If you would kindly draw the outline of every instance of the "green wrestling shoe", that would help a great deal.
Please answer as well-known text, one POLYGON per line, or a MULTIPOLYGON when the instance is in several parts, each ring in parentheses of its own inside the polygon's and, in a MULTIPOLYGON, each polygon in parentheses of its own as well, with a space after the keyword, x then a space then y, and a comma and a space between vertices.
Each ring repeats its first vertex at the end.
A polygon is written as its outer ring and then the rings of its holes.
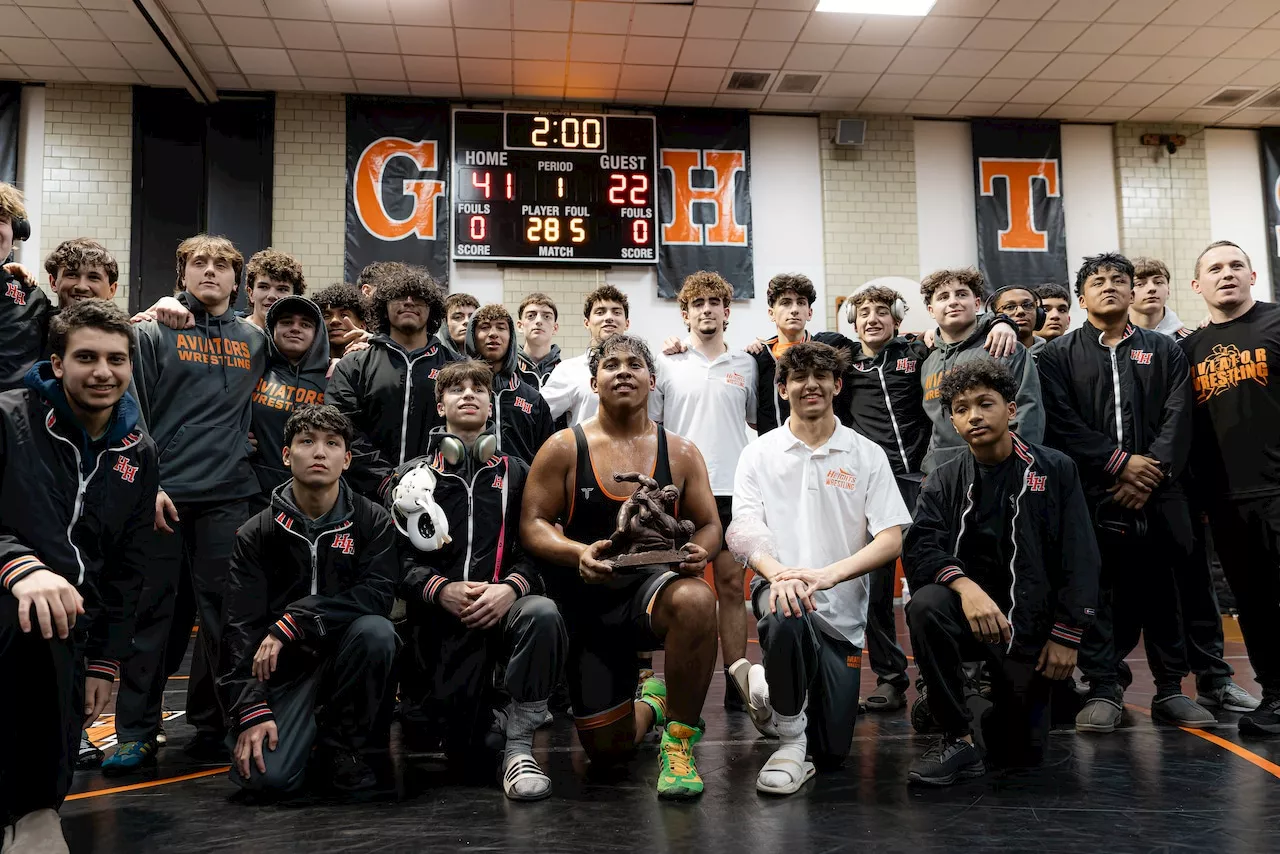
POLYGON ((640 701, 650 706, 655 714, 654 727, 660 730, 664 729, 667 721, 666 712, 667 693, 664 679, 651 676, 644 680, 641 689, 640 701))
POLYGON ((664 727, 660 747, 660 771, 657 784, 658 798, 663 799, 691 799, 703 794, 704 784, 696 769, 693 748, 703 735, 705 729, 691 727, 677 721, 671 721, 664 727))

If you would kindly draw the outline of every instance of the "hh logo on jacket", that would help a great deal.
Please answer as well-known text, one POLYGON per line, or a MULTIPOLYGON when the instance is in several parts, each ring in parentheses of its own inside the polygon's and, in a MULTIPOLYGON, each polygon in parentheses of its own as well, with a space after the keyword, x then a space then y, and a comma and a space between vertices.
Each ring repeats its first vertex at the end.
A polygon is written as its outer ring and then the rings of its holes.
POLYGON ((343 554, 348 555, 354 554, 354 541, 350 534, 343 533, 335 536, 332 546, 335 549, 340 550, 343 554))
POLYGON ((6 290, 6 296, 12 300, 16 305, 26 305, 26 294, 17 283, 12 281, 8 283, 6 290))
POLYGON ((139 468, 137 465, 131 465, 125 456, 119 455, 112 471, 118 472, 123 480, 129 483, 133 483, 139 468))
POLYGON ((526 400, 521 397, 515 397, 515 406, 517 407, 526 414, 531 414, 533 406, 532 402, 526 400))
POLYGON ((1047 487, 1047 475, 1037 475, 1032 469, 1028 469, 1026 477, 1029 491, 1036 492, 1045 492, 1047 487))
POLYGON ((1130 352, 1131 359, 1141 365, 1151 365, 1153 353, 1135 349, 1130 352))
POLYGON ((903 358, 896 361, 896 370, 905 373, 915 373, 917 368, 917 360, 903 358))

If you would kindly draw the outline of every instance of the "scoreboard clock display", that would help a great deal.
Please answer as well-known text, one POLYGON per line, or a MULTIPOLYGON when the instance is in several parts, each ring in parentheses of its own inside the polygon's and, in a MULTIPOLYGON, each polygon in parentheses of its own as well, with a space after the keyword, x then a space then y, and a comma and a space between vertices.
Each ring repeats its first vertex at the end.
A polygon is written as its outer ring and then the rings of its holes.
POLYGON ((452 256, 455 260, 540 261, 622 264, 656 264, 658 227, 655 176, 655 121, 653 117, 470 110, 460 109, 453 112, 452 256))

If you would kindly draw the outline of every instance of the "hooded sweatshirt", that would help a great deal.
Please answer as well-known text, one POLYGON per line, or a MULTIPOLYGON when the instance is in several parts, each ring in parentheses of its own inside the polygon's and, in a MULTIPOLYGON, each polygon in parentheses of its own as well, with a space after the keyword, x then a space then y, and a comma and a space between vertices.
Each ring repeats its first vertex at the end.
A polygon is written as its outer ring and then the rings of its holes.
POLYGON ((329 345, 322 313, 315 303, 305 297, 290 295, 275 302, 267 313, 268 353, 267 368, 252 394, 252 431, 257 441, 257 448, 252 457, 252 464, 263 494, 267 495, 291 477, 283 463, 284 427, 295 406, 324 403, 329 363, 329 345), (311 316, 316 325, 315 336, 309 349, 295 366, 275 347, 274 338, 276 324, 286 312, 292 314, 303 312, 311 316))
POLYGON ((1159 324, 1155 327, 1153 331, 1172 337, 1176 340, 1180 340, 1191 335, 1193 330, 1186 327, 1172 309, 1166 307, 1164 315, 1159 324))
POLYGON ((462 351, 457 347, 449 336, 447 323, 442 323, 440 328, 435 335, 435 340, 450 356, 451 360, 461 360, 465 357, 462 351))
POLYGON ((136 326, 138 355, 134 360, 134 384, 149 433, 160 450, 161 487, 174 502, 244 499, 259 492, 260 487, 249 459, 252 449, 248 441, 251 417, 251 398, 267 363, 267 338, 260 329, 236 317, 232 308, 217 316, 210 315, 200 301, 185 291, 176 297, 194 316, 195 328, 175 330, 151 320, 136 326))
POLYGON ((540 360, 536 360, 521 347, 517 350, 518 368, 529 383, 540 388, 545 384, 551 373, 561 360, 561 351, 558 345, 552 344, 548 354, 540 360))
MULTIPOLYGON (((518 458, 530 465, 538 450, 555 430, 549 407, 540 392, 540 387, 527 381, 518 369, 515 347, 509 344, 503 366, 493 377, 493 395, 492 430, 497 440, 498 451, 518 458)), ((467 328, 465 344, 467 357, 483 360, 475 336, 474 314, 467 328)))
MULTIPOLYGON (((948 415, 943 409, 938 388, 943 377, 957 365, 974 360, 991 358, 984 347, 986 338, 997 319, 989 315, 980 318, 971 334, 963 341, 953 344, 945 343, 939 331, 934 349, 925 361, 921 373, 924 394, 923 407, 933 426, 927 452, 920 469, 928 475, 950 456, 967 449, 967 445, 954 428, 948 415)), ((1035 444, 1044 440, 1044 413, 1041 402, 1040 382, 1035 363, 1021 344, 1017 344, 1014 354, 999 361, 1009 368, 1020 388, 1016 397, 1017 413, 1010 426, 1024 441, 1035 444)))

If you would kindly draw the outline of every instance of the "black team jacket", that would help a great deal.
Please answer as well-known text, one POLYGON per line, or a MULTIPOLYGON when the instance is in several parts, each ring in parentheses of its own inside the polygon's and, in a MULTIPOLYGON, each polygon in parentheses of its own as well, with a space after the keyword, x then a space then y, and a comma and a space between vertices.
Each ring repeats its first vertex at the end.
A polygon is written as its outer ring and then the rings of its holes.
MULTIPOLYGON (((781 426, 789 416, 789 404, 778 392, 776 362, 771 349, 778 341, 777 335, 763 342, 760 353, 753 354, 757 365, 757 431, 760 436, 781 426)), ((841 392, 834 401, 835 413, 845 426, 854 427, 851 411, 852 390, 847 378, 841 392)), ((806 331, 804 340, 828 344, 838 349, 845 348, 852 353, 855 343, 839 332, 824 331, 812 336, 806 331)))
POLYGON ((853 429, 885 450, 895 476, 919 472, 931 435, 932 423, 923 410, 923 388, 920 380, 922 365, 930 352, 923 342, 899 336, 891 339, 875 357, 864 352, 860 343, 855 342, 850 369, 844 380, 850 399, 853 429))
POLYGON ((268 703, 268 683, 259 682, 252 672, 253 659, 261 642, 269 633, 288 646, 295 645, 321 653, 357 619, 367 615, 389 617, 397 574, 394 527, 387 511, 354 492, 340 481, 338 502, 327 516, 313 522, 295 506, 291 480, 273 490, 270 506, 247 521, 239 528, 225 591, 221 669, 217 683, 221 698, 237 732, 275 718, 268 703))
POLYGON ((84 598, 86 615, 77 621, 72 634, 88 662, 88 675, 112 681, 130 652, 134 617, 146 567, 159 481, 158 454, 154 443, 138 426, 138 405, 128 393, 117 404, 105 435, 92 442, 75 420, 49 362, 39 362, 28 371, 25 389, 0 393, 0 607, 16 608, 9 591, 13 584, 42 568, 55 572, 75 585, 84 598))
POLYGON ((0 284, 0 391, 23 388, 25 374, 39 360, 45 357, 47 336, 50 320, 57 311, 41 287, 27 289, 20 280, 4 275, 0 284))
MULTIPOLYGON (((531 384, 518 368, 516 348, 513 342, 508 347, 503 368, 493 376, 493 391, 492 432, 496 435, 498 452, 513 455, 530 466, 538 450, 556 430, 548 405, 541 394, 539 385, 531 384)), ((465 342, 467 357, 484 361, 479 354, 475 335, 473 314, 472 322, 468 325, 465 342)))
POLYGON ((1010 534, 1012 538, 1011 565, 997 577, 973 576, 959 558, 967 515, 972 511, 976 464, 972 452, 957 454, 940 465, 925 480, 904 544, 903 561, 911 589, 917 590, 930 583, 946 584, 966 574, 1004 609, 1013 631, 1008 651, 1024 656, 1036 656, 1049 638, 1066 647, 1078 648, 1085 629, 1093 622, 1098 594, 1100 557, 1075 464, 1065 454, 1043 446, 1027 444, 1013 434, 1013 454, 1022 473, 1020 491, 1012 499, 1010 534))

